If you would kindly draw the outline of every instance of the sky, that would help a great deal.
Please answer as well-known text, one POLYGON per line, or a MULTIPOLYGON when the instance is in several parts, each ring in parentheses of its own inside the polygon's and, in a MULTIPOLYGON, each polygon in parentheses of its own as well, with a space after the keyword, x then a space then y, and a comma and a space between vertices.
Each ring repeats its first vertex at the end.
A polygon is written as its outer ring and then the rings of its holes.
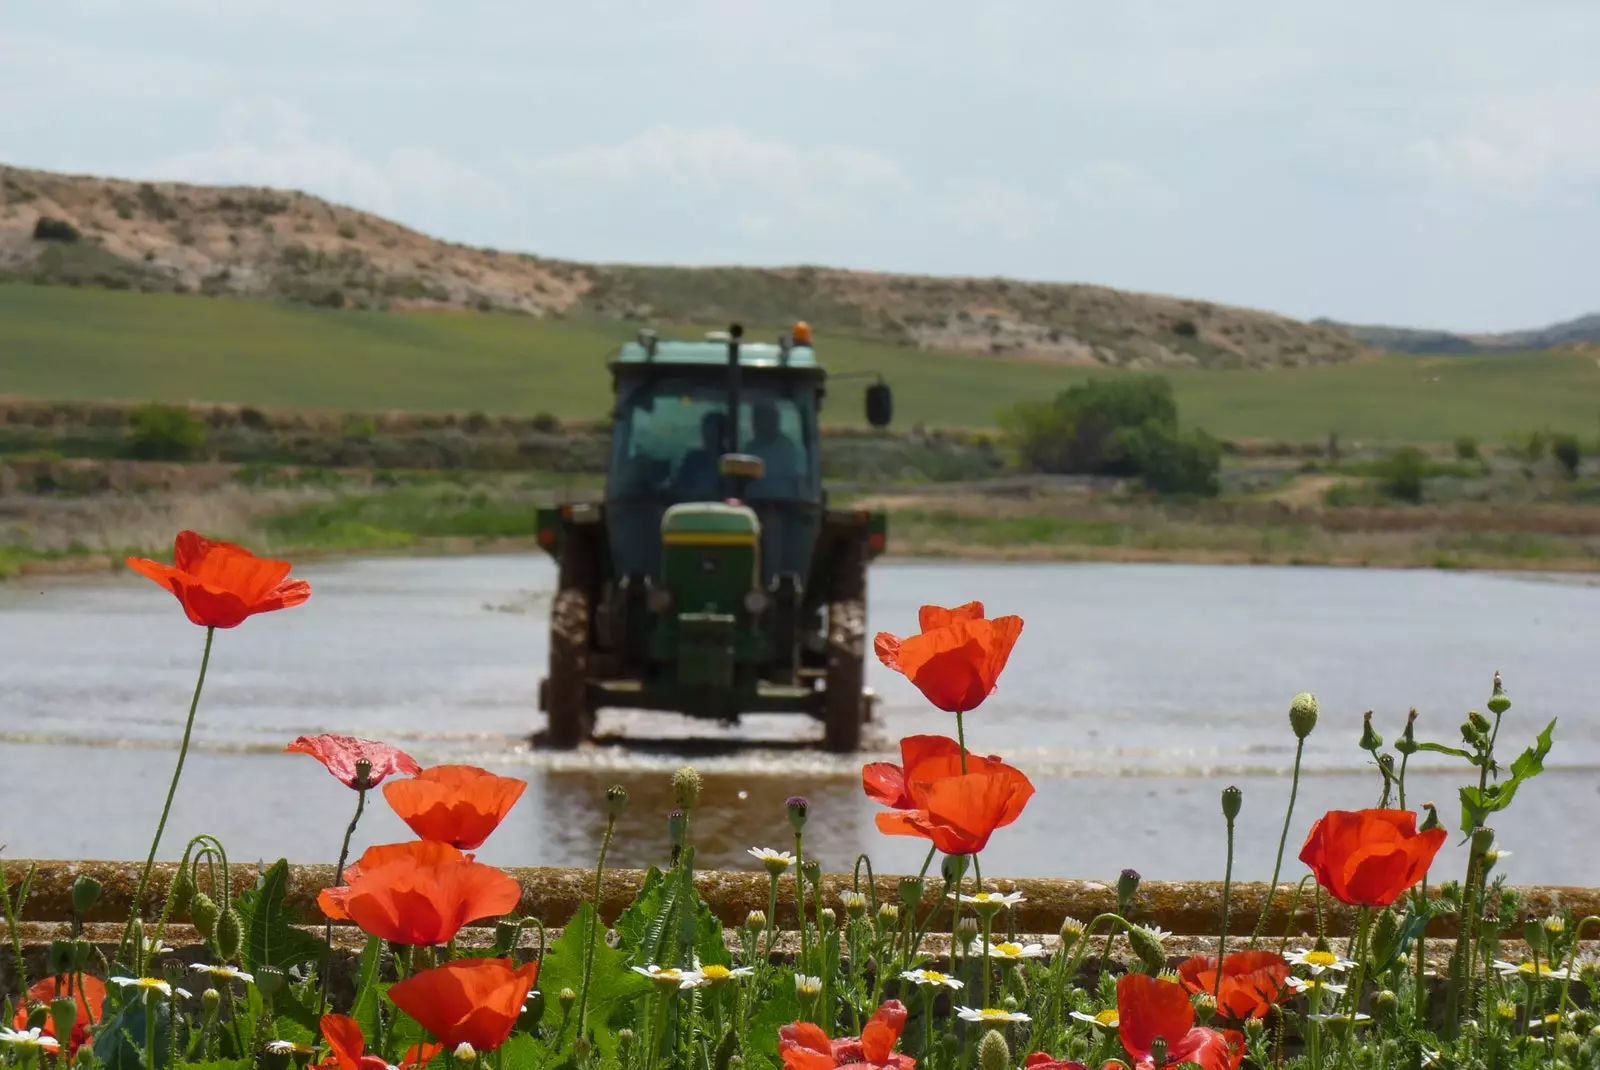
POLYGON ((81 173, 297 188, 381 214, 445 239, 576 260, 667 264, 796 264, 1103 284, 1316 317, 1468 331, 1531 328, 1600 309, 1600 5, 1590 0, 1342 0, 1311 5, 1268 0, 790 0, 581 0, 0 0, 0 162, 81 173))

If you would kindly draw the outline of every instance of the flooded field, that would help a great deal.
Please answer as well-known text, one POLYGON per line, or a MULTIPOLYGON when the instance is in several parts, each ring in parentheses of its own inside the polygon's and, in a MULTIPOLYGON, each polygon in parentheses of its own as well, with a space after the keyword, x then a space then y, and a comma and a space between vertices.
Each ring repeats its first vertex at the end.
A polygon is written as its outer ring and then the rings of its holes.
MULTIPOLYGON (((1501 740, 1518 750, 1552 717, 1560 718, 1548 773, 1524 788, 1498 827, 1513 882, 1600 883, 1600 857, 1579 848, 1600 812, 1600 588, 1584 580, 1454 573, 1184 566, 889 563, 873 569, 869 628, 907 631, 922 601, 952 604, 977 597, 1028 622, 999 690, 967 723, 973 749, 1002 755, 1028 772, 1039 792, 1020 822, 995 834, 983 867, 989 875, 1111 877, 1128 865, 1153 878, 1221 877, 1224 834, 1217 793, 1229 783, 1244 789, 1236 875, 1255 880, 1269 875, 1295 750, 1284 712, 1296 690, 1316 692, 1323 717, 1309 744, 1290 858, 1317 812, 1375 805, 1381 781, 1355 745, 1365 709, 1390 740, 1416 705, 1422 737, 1452 742, 1467 709, 1481 708, 1498 667, 1514 700, 1501 740)), ((552 566, 533 556, 360 560, 298 568, 316 591, 308 604, 219 633, 191 755, 162 854, 175 857, 192 833, 219 835, 236 858, 332 862, 354 797, 307 757, 280 753, 296 734, 333 731, 386 739, 427 763, 466 760, 528 779, 529 793, 479 855, 494 864, 592 864, 606 785, 624 783, 633 798, 611 857, 620 866, 664 860, 670 771, 687 760, 703 771, 707 789, 693 829, 704 866, 746 866, 745 847, 787 844, 782 799, 800 792, 813 800, 807 847, 836 870, 868 850, 879 872, 917 869, 920 841, 879 836, 858 781, 861 761, 892 756, 900 734, 954 731, 953 719, 929 708, 904 680, 872 663, 868 682, 883 698, 863 755, 843 759, 810 749, 821 727, 803 717, 757 717, 732 730, 664 715, 602 713, 599 745, 571 754, 533 748, 552 566)), ((142 858, 159 812, 204 638, 171 598, 141 578, 0 585, 0 840, 7 857, 142 858)), ((1430 755, 1409 794, 1437 802, 1453 826, 1463 772, 1430 755)), ((357 846, 410 835, 380 804, 363 820, 357 846)), ((1453 844, 1439 866, 1457 876, 1460 852, 1453 844)))

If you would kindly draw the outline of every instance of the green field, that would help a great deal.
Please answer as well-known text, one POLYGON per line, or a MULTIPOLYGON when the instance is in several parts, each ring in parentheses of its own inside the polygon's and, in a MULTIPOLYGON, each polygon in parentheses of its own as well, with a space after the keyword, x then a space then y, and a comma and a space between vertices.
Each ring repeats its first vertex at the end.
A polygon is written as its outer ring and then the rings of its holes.
MULTIPOLYGON (((603 364, 607 352, 632 332, 625 325, 478 314, 405 314, 324 310, 272 302, 33 286, 0 283, 0 394, 43 398, 209 401, 351 410, 456 410, 598 418, 607 410, 609 383, 603 364)), ((1171 373, 1184 422, 1225 437, 1320 441, 1332 431, 1349 440, 1443 442, 1467 434, 1492 443, 1513 432, 1542 427, 1591 434, 1600 422, 1600 367, 1594 359, 1568 352, 1490 356, 1390 357, 1357 365, 1265 371, 1182 371, 1171 373)), ((832 372, 878 371, 894 385, 898 425, 987 427, 1003 405, 1048 395, 1088 376, 1116 372, 929 352, 829 335, 826 324, 816 324, 820 356, 832 372)), ((843 384, 834 392, 829 422, 862 423, 859 388, 843 384)))

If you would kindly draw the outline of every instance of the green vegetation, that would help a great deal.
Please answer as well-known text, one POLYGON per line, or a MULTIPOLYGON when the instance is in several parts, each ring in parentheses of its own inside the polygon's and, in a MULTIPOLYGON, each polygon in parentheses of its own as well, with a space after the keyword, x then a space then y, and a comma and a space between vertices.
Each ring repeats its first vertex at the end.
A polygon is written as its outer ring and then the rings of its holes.
POLYGON ((134 458, 150 460, 187 460, 198 456, 205 443, 206 425, 185 406, 150 404, 134 410, 130 415, 130 453, 134 458))
MULTIPOLYGON (((0 379, 11 394, 64 399, 115 398, 161 401, 228 401, 254 405, 371 410, 455 410, 597 418, 607 410, 610 386, 602 361, 633 329, 615 322, 539 320, 511 315, 389 313, 311 308, 274 302, 9 284, 0 284, 0 379)), ((1175 371, 1169 377, 1186 422, 1226 439, 1256 438, 1321 443, 1334 431, 1342 441, 1449 442, 1465 434, 1497 441, 1531 427, 1593 428, 1600 417, 1600 368, 1590 356, 1550 353, 1425 357, 1393 356, 1362 363, 1264 371, 1175 371)), ((879 371, 895 386, 898 423, 905 425, 992 427, 999 411, 1027 399, 1051 396, 1076 383, 1126 374, 1102 369, 936 353, 846 337, 816 322, 822 354, 832 372, 879 371)), ((841 383, 824 414, 831 423, 864 423, 859 391, 841 383)), ((50 250, 93 250, 82 242, 50 250)), ((89 275, 106 269, 85 263, 89 275)))

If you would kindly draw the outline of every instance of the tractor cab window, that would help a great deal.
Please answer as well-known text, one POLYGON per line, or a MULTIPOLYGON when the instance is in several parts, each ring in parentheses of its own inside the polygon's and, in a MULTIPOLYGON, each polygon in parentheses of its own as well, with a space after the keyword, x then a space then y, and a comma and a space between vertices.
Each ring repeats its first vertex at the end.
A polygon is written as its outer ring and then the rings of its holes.
MULTIPOLYGON (((613 435, 610 498, 656 498, 671 501, 718 500, 728 492, 718 470, 719 458, 733 447, 728 431, 727 394, 721 383, 666 378, 641 382, 620 394, 613 435)), ((766 474, 746 486, 744 496, 747 501, 816 501, 820 491, 813 420, 814 389, 806 383, 780 388, 750 384, 741 391, 738 451, 762 458, 766 474)))

